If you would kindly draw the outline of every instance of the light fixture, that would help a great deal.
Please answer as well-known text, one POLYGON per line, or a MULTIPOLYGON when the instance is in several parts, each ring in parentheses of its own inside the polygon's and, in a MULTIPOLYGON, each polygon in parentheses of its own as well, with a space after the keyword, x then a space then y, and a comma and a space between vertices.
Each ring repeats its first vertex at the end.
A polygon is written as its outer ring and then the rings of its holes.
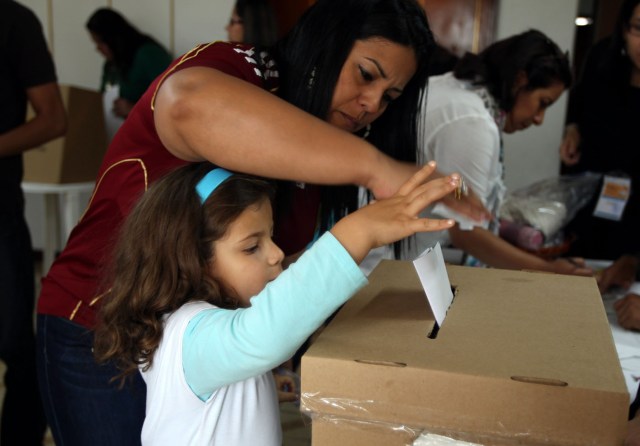
POLYGON ((575 18, 575 25, 578 26, 587 26, 592 25, 593 21, 593 19, 589 17, 580 16, 575 18))

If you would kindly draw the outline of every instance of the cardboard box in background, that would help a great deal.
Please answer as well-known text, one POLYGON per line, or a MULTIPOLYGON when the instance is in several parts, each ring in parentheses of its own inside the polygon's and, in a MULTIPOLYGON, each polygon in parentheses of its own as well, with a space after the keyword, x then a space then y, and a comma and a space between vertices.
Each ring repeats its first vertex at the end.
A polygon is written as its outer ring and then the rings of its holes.
MULTIPOLYGON (((60 87, 63 100, 67 112, 68 126, 66 135, 24 153, 24 174, 23 181, 56 184, 95 181, 98 169, 107 147, 107 141, 101 92, 62 84, 60 87)), ((29 109, 28 118, 33 117, 33 111, 29 109)))
POLYGON ((434 340, 427 337, 435 324, 421 285, 411 262, 383 260, 369 277, 370 283, 348 302, 302 357, 302 409, 312 417, 312 445, 317 446, 409 446, 422 431, 489 446, 518 445, 622 445, 626 429, 629 397, 600 294, 593 278, 505 270, 448 266, 447 271, 456 296, 434 340))

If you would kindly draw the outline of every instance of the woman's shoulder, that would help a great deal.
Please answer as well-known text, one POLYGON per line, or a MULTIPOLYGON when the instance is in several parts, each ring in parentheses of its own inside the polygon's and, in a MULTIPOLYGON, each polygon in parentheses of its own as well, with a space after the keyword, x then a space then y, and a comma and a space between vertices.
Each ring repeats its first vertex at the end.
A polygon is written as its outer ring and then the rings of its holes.
POLYGON ((488 113, 484 102, 479 94, 477 94, 477 90, 484 87, 473 86, 469 81, 457 79, 451 72, 429 78, 428 91, 426 98, 427 112, 434 113, 436 110, 453 112, 456 114, 466 114, 470 113, 475 114, 484 115, 488 113))
POLYGON ((242 78, 266 89, 270 90, 277 87, 278 73, 277 68, 273 60, 267 52, 257 50, 250 45, 240 44, 223 41, 217 41, 198 45, 180 57, 176 65, 181 69, 193 66, 202 66, 214 68, 236 77, 242 78))

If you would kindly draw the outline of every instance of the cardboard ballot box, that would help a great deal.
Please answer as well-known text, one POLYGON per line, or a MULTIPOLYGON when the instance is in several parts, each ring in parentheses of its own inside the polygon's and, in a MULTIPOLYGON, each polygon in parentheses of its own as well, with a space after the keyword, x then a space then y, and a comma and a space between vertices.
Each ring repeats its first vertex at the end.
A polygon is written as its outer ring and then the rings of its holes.
POLYGON ((302 358, 302 409, 312 417, 312 445, 317 446, 378 446, 411 445, 420 433, 430 433, 484 445, 622 445, 626 427, 629 397, 601 298, 593 278, 493 269, 446 266, 455 297, 435 337, 428 338, 434 327, 434 320, 412 262, 383 260, 370 276, 370 283, 345 305, 302 358))
MULTIPOLYGON (((101 92, 62 84, 60 88, 68 119, 68 125, 66 134, 39 147, 28 151, 24 153, 24 181, 44 183, 69 183, 95 181, 99 166, 106 150, 107 142, 101 92)), ((33 111, 29 109, 28 118, 33 115, 33 111)))

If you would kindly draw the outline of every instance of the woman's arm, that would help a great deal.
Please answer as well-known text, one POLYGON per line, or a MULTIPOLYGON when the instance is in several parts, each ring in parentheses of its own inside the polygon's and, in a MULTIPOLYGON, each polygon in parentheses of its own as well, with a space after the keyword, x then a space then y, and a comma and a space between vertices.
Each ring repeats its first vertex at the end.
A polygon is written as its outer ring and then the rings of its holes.
POLYGON ((191 161, 207 160, 230 169, 268 177, 320 184, 357 184, 368 188, 379 198, 390 196, 418 169, 416 165, 394 161, 365 141, 308 114, 272 94, 246 82, 210 68, 191 67, 171 75, 160 88, 155 100, 155 120, 160 138, 169 151, 179 158, 191 161))
POLYGON ((458 248, 466 252, 486 264, 493 267, 507 269, 532 270, 545 271, 563 274, 570 274, 590 276, 593 271, 566 259, 559 259, 552 261, 548 261, 514 246, 488 230, 477 227, 469 231, 462 231, 457 226, 448 230, 452 243, 458 248))
MULTIPOLYGON (((251 84, 212 68, 190 67, 171 75, 160 87, 155 102, 155 121, 161 141, 176 157, 191 161, 207 160, 229 169, 267 177, 319 184, 353 184, 368 188, 377 199, 389 197, 420 168, 415 164, 396 161, 378 150, 363 139, 331 125, 297 108, 274 95, 251 84)), ((446 203, 459 212, 478 220, 486 218, 488 213, 474 194, 459 200, 445 198, 446 203)))
POLYGON ((0 135, 0 157, 15 155, 38 146, 64 134, 67 126, 67 119, 58 84, 53 82, 33 87, 27 89, 27 98, 36 115, 24 124, 0 135))

